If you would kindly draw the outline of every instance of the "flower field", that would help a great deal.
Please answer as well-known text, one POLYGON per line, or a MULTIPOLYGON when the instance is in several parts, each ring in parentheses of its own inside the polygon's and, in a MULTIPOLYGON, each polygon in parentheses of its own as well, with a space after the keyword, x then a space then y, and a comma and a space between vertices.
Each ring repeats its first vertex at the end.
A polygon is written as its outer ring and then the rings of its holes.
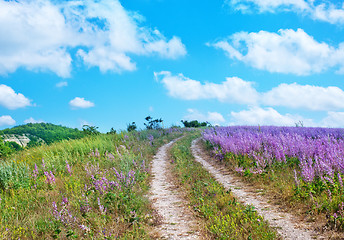
POLYGON ((309 210, 312 214, 323 213, 327 214, 327 220, 329 225, 334 228, 343 230, 344 214, 344 191, 342 179, 344 175, 344 129, 311 128, 299 127, 262 127, 235 126, 231 127, 220 127, 207 129, 203 133, 203 137, 213 148, 213 152, 220 161, 230 162, 233 169, 240 174, 249 178, 264 179, 268 179, 281 182, 275 185, 284 186, 279 190, 283 191, 289 188, 290 195, 288 201, 308 201, 309 205, 309 210), (283 174, 284 177, 278 176, 279 173, 283 174), (285 175, 286 170, 289 174, 285 175), (293 182, 289 181, 292 177, 293 182))
POLYGON ((0 239, 119 239, 147 239, 147 230, 154 219, 153 213, 146 195, 149 187, 148 174, 149 161, 159 146, 181 134, 179 129, 167 129, 165 130, 151 130, 136 132, 91 136, 76 140, 64 141, 47 146, 43 146, 19 152, 10 158, 0 163, 0 239))

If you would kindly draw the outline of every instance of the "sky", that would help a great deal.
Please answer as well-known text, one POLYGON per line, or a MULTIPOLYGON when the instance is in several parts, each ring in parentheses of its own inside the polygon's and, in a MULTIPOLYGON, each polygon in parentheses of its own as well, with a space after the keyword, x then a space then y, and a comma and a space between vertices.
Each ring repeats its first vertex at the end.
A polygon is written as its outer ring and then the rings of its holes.
POLYGON ((99 127, 99 131, 106 132, 112 129, 125 129, 129 123, 136 122, 139 128, 144 128, 145 117, 162 118, 165 126, 180 125, 181 120, 198 120, 220 125, 258 125, 344 127, 344 1, 324 0, 130 0, 123 1, 113 0, 68 0, 63 1, 51 0, 0 1, 0 129, 28 123, 47 122, 80 129, 85 124, 99 127))

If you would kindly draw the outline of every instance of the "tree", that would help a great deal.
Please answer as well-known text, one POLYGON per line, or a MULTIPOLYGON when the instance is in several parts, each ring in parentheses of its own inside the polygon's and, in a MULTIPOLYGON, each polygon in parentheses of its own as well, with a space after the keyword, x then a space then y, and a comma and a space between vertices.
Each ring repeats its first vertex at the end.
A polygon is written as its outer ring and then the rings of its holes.
POLYGON ((106 133, 108 134, 116 134, 116 130, 112 127, 109 132, 106 133))
POLYGON ((193 128, 204 127, 209 126, 211 125, 207 122, 199 122, 196 120, 190 121, 190 122, 182 120, 180 121, 183 123, 184 127, 195 127, 193 128))
POLYGON ((138 128, 137 127, 135 122, 131 122, 133 123, 127 125, 127 131, 129 132, 134 131, 138 128))
POLYGON ((82 129, 84 134, 87 135, 97 135, 101 133, 97 130, 99 128, 95 126, 83 125, 82 129))
POLYGON ((150 116, 148 116, 144 119, 148 122, 143 124, 145 125, 147 129, 160 129, 162 128, 161 125, 163 122, 164 121, 160 118, 161 119, 154 119, 150 116))

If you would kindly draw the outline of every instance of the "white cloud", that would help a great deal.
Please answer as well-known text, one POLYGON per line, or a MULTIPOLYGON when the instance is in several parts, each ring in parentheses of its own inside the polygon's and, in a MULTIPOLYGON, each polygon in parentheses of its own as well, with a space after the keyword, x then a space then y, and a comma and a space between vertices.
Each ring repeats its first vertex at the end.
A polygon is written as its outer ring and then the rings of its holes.
POLYGON ((70 50, 76 50, 77 54, 86 65, 99 67, 102 72, 109 71, 119 72, 124 70, 129 71, 135 70, 135 65, 128 54, 143 55, 150 55, 155 54, 164 58, 174 59, 186 54, 185 47, 177 36, 167 40, 159 31, 143 26, 143 17, 136 13, 125 10, 118 0, 60 1, 45 0, 35 1, 10 1, 0 0, 0 74, 7 74, 15 71, 21 67, 34 71, 51 71, 61 77, 70 77, 72 66, 72 58, 70 50))
POLYGON ((343 128, 344 126, 344 112, 331 112, 333 111, 327 113, 329 114, 321 121, 321 125, 325 127, 339 127, 343 128))
POLYGON ((125 10, 119 1, 103 0, 99 2, 101 3, 90 1, 86 4, 86 9, 83 11, 74 10, 71 14, 79 18, 83 16, 90 18, 99 18, 104 22, 105 28, 100 30, 96 31, 97 37, 95 38, 90 37, 91 47, 87 50, 80 49, 77 53, 89 67, 96 66, 103 72, 110 71, 119 72, 124 71, 132 71, 136 69, 136 65, 128 55, 130 53, 140 55, 147 55, 156 54, 160 57, 174 59, 185 55, 186 51, 185 47, 179 38, 174 36, 169 41, 157 30, 153 30, 149 28, 140 26, 143 17, 137 14, 125 10))
POLYGON ((332 67, 338 67, 342 72, 344 68, 344 43, 341 43, 338 48, 334 47, 322 42, 318 42, 311 36, 306 33, 301 28, 296 31, 290 29, 281 29, 276 33, 261 31, 257 33, 253 32, 249 33, 245 32, 234 33, 228 40, 221 40, 209 45, 224 50, 230 58, 239 60, 255 68, 271 72, 301 75, 306 75, 323 72, 332 67))
POLYGON ((251 12, 252 9, 257 10, 260 12, 274 12, 278 10, 285 10, 304 11, 309 10, 310 6, 309 5, 306 1, 302 0, 227 0, 224 2, 231 5, 235 10, 244 12, 245 13, 251 12))
POLYGON ((221 83, 222 84, 208 83, 202 84, 201 82, 187 78, 182 74, 177 75, 173 75, 167 71, 162 71, 164 72, 154 73, 156 79, 161 82, 168 91, 168 94, 173 97, 188 100, 211 99, 216 99, 222 102, 230 102, 244 104, 255 104, 258 99, 258 94, 254 88, 252 82, 247 82, 237 77, 227 78, 226 81, 221 83))
POLYGON ((336 4, 324 0, 316 1, 316 5, 314 0, 249 0, 226 0, 225 2, 231 6, 236 10, 245 13, 250 13, 257 10, 260 13, 269 12, 273 13, 283 11, 293 11, 299 14, 306 15, 310 16, 312 19, 327 22, 333 24, 344 24, 344 3, 338 4, 340 1, 336 4))
POLYGON ((215 112, 207 112, 207 114, 200 113, 198 110, 194 109, 188 109, 188 114, 183 117, 184 120, 192 121, 193 120, 197 120, 201 122, 209 122, 213 124, 219 124, 225 122, 225 120, 223 116, 219 113, 215 112))
POLYGON ((283 106, 293 108, 297 108, 313 110, 324 110, 326 111, 336 109, 344 109, 344 91, 336 86, 325 87, 306 85, 300 85, 296 83, 291 84, 287 84, 283 83, 267 92, 262 95, 262 103, 269 106, 283 106))
POLYGON ((185 47, 182 43, 180 38, 174 36, 171 40, 168 41, 164 40, 159 40, 152 42, 147 43, 145 46, 145 50, 148 52, 154 53, 158 53, 160 55, 165 58, 177 59, 178 57, 186 55, 186 51, 185 47))
POLYGON ((242 104, 253 106, 263 105, 264 106, 280 106, 298 109, 305 109, 315 111, 327 111, 344 109, 344 91, 338 87, 334 86, 325 87, 308 85, 301 85, 296 83, 288 84, 283 83, 265 92, 259 92, 254 88, 255 82, 248 82, 236 77, 228 78, 222 84, 208 83, 202 84, 200 81, 189 79, 182 74, 172 75, 169 71, 165 71, 158 73, 154 73, 156 80, 162 83, 167 90, 169 95, 175 98, 188 100, 216 99, 222 102, 242 104))
POLYGON ((25 124, 30 123, 42 123, 45 121, 41 120, 35 120, 35 119, 31 117, 28 119, 24 120, 24 123, 27 123, 25 124))
POLYGON ((68 82, 64 81, 62 81, 58 83, 57 82, 56 87, 60 88, 68 86, 68 82))
POLYGON ((84 98, 77 97, 73 99, 69 102, 69 104, 70 106, 75 109, 80 108, 87 108, 94 107, 95 104, 92 102, 84 99, 84 98))
POLYGON ((3 84, 1 84, 0 87, 0 105, 5 107, 9 109, 14 109, 26 107, 31 105, 31 101, 22 94, 21 93, 17 93, 10 87, 3 84))
POLYGON ((16 122, 11 116, 7 115, 2 115, 4 116, 0 116, 0 126, 9 125, 14 125, 16 122))
POLYGON ((252 107, 247 110, 243 110, 239 112, 231 112, 230 114, 231 118, 230 125, 265 125, 288 126, 295 126, 295 123, 302 121, 306 127, 315 125, 311 119, 305 119, 301 116, 288 114, 283 115, 278 112, 274 109, 270 107, 264 108, 256 107, 252 107))

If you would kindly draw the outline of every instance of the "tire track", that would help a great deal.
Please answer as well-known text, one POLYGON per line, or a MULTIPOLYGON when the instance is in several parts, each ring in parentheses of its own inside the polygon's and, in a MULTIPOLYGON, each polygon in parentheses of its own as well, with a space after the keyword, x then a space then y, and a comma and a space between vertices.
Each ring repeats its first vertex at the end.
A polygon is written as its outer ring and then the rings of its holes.
POLYGON ((285 239, 325 239, 312 231, 311 232, 311 227, 304 223, 296 223, 295 219, 292 215, 288 213, 280 212, 277 207, 266 202, 263 197, 255 193, 253 193, 245 189, 245 184, 233 178, 228 171, 224 170, 214 164, 211 164, 202 157, 202 151, 197 143, 200 139, 200 138, 193 141, 192 144, 191 149, 196 161, 202 164, 204 168, 210 172, 217 181, 223 185, 226 189, 230 189, 233 194, 237 199, 245 204, 254 206, 257 212, 267 220, 271 226, 275 228, 280 235, 285 239))
POLYGON ((162 239, 201 239, 200 234, 197 230, 197 224, 193 216, 193 215, 187 207, 184 200, 175 185, 171 181, 170 165, 167 153, 172 144, 178 140, 177 139, 161 147, 153 159, 151 168, 153 177, 151 182, 150 199, 154 209, 156 209, 162 220, 160 224, 155 229, 162 239))

